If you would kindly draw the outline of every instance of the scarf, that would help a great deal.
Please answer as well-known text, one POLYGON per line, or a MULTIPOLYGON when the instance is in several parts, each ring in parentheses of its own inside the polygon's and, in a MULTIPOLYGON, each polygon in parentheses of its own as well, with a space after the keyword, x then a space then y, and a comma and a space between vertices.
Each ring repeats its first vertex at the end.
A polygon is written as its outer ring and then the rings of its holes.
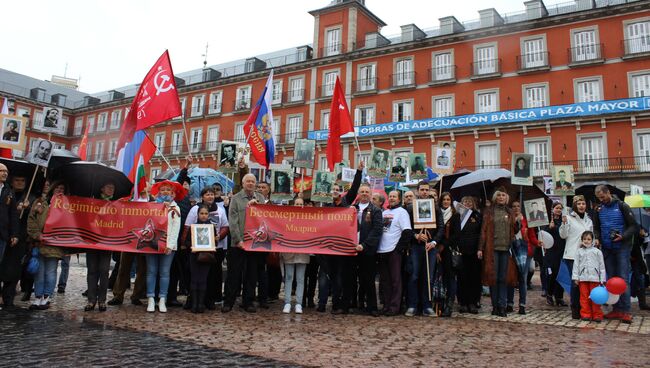
POLYGON ((444 209, 442 209, 444 222, 446 224, 450 219, 452 215, 452 208, 450 205, 448 208, 444 209))
MULTIPOLYGON (((466 224, 470 217, 473 212, 471 209, 466 209, 464 215, 462 219, 461 226, 461 230, 463 230, 466 224)), ((463 208, 465 208, 464 206, 463 208)))

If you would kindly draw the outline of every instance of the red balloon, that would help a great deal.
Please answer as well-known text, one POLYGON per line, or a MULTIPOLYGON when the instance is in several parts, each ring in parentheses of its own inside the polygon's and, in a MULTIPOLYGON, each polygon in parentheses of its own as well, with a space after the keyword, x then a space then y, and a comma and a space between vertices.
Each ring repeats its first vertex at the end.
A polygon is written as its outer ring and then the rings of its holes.
POLYGON ((627 288, 627 284, 625 280, 620 277, 612 277, 612 278, 608 280, 606 284, 606 288, 608 292, 614 294, 619 295, 623 294, 626 290, 627 288))

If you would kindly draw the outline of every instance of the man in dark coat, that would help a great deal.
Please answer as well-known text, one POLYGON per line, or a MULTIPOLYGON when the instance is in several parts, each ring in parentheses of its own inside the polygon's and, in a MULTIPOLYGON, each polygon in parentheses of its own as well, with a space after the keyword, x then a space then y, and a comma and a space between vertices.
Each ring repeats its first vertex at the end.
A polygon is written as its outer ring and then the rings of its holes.
MULTIPOLYGON (((21 247, 19 243, 20 228, 18 214, 18 202, 12 189, 7 182, 9 173, 7 168, 4 164, 0 164, 0 280, 2 288, 3 306, 5 308, 12 307, 17 283, 21 275, 21 260, 26 251, 23 240, 21 247)), ((24 206, 30 203, 20 203, 20 210, 24 206)))
POLYGON ((377 299, 375 281, 377 270, 377 260, 376 253, 383 230, 383 224, 382 209, 376 206, 371 203, 371 188, 366 182, 359 187, 359 202, 356 206, 358 216, 359 243, 357 246, 357 261, 360 285, 359 290, 359 309, 365 303, 366 312, 374 316, 379 316, 377 305, 377 299))

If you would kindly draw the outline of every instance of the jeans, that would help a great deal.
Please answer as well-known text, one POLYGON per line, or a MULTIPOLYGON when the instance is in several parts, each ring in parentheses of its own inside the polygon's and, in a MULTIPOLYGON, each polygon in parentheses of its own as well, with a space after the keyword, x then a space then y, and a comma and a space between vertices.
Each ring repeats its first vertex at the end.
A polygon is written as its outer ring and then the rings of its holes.
MULTIPOLYGON (((528 276, 527 272, 521 273, 523 272, 518 272, 518 279, 519 301, 519 306, 526 306, 527 290, 527 276, 528 276)), ((509 306, 514 306, 514 299, 515 287, 508 287, 507 304, 509 306)), ((525 270, 529 269, 532 258, 528 257, 526 261, 525 270)))
POLYGON ((34 285, 35 289, 35 295, 37 298, 45 296, 49 296, 53 295, 56 283, 58 259, 56 258, 47 258, 40 255, 39 258, 39 268, 35 276, 35 281, 34 285))
POLYGON ((61 271, 59 275, 58 282, 58 288, 60 288, 65 289, 67 285, 67 280, 68 280, 70 261, 71 257, 72 256, 68 255, 62 258, 60 263, 61 267, 61 271))
POLYGON ((493 308, 505 308, 507 301, 507 289, 506 282, 508 265, 509 251, 500 251, 494 250, 494 270, 496 278, 496 285, 490 287, 490 292, 493 308))
POLYGON ((5 250, 7 244, 6 241, 0 239, 0 264, 2 261, 4 256, 5 250))
POLYGON ((294 277, 294 273, 296 280, 296 304, 300 305, 302 303, 304 292, 304 277, 307 264, 285 264, 284 267, 285 271, 284 288, 284 300, 285 304, 289 304, 291 301, 292 288, 294 277))
MULTIPOLYGON (((418 244, 411 249, 408 257, 408 261, 407 265, 409 278, 408 282, 407 297, 407 304, 408 308, 417 308, 421 301, 423 309, 432 308, 431 300, 429 300, 428 284, 426 281, 427 275, 425 249, 424 246, 418 244), (422 287, 418 287, 421 280, 422 287)), ((429 280, 432 285, 436 269, 437 251, 435 248, 428 251, 429 271, 429 280)))
POLYGON ((629 286, 630 284, 630 268, 631 270, 630 260, 631 246, 622 245, 619 249, 614 249, 602 248, 606 270, 607 278, 620 277, 624 279, 628 285, 624 293, 620 297, 619 301, 613 306, 613 310, 628 313, 631 308, 630 295, 631 291, 629 286))
POLYGON ((174 255, 174 250, 169 254, 147 254, 146 258, 147 270, 146 282, 147 290, 147 297, 155 297, 156 282, 159 277, 159 298, 166 298, 170 280, 170 270, 174 255))

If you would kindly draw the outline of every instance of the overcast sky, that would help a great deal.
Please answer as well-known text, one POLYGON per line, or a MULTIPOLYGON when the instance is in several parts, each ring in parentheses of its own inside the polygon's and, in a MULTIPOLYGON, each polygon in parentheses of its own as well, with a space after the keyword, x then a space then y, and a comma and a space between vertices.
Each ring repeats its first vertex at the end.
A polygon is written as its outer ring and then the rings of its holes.
MULTIPOLYGON (((91 0, 20 0, 16 1, 3 1, 0 25, 0 67, 39 79, 49 80, 52 75, 63 75, 67 63, 67 77, 80 78, 80 91, 94 93, 141 82, 145 74, 164 50, 169 49, 174 70, 178 73, 202 67, 205 44, 209 43, 208 66, 288 48, 309 44, 313 41, 313 17, 307 12, 328 5, 330 0, 283 0, 279 1, 251 0, 224 1, 124 0, 101 1, 91 0)), ((388 25, 381 30, 385 36, 399 34, 401 25, 413 23, 423 29, 438 27, 438 18, 453 15, 461 22, 478 18, 478 10, 494 6, 500 14, 524 11, 523 0, 497 0, 488 3, 484 0, 366 0, 366 6, 388 25)), ((546 5, 568 2, 547 0, 546 5)))

